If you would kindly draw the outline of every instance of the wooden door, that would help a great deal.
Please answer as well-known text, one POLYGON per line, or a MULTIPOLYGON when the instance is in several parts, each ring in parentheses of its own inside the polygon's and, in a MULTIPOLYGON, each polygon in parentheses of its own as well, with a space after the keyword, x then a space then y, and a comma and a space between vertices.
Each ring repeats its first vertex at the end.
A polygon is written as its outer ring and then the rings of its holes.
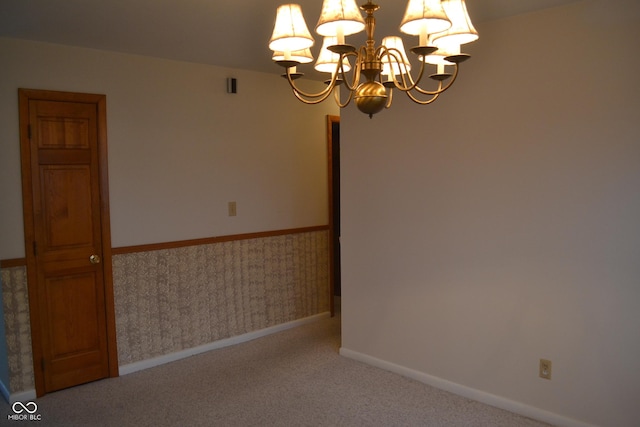
POLYGON ((20 110, 25 236, 35 379, 37 395, 108 377, 118 375, 112 288, 106 161, 105 97, 101 95, 76 94, 46 91, 20 90, 20 110))

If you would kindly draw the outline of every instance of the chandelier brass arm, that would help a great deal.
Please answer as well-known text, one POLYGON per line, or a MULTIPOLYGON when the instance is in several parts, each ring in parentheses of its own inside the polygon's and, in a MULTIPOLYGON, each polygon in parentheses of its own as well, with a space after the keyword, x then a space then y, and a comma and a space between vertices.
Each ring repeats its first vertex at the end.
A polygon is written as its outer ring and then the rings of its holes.
MULTIPOLYGON (((457 55, 444 58, 452 63, 454 69, 452 74, 446 73, 438 73, 428 76, 433 80, 438 81, 438 89, 431 91, 421 88, 418 84, 422 79, 426 65, 425 58, 421 59, 419 72, 415 80, 409 72, 401 74, 399 80, 393 72, 389 80, 382 83, 390 89, 397 89, 404 92, 414 101, 424 105, 424 103, 417 101, 415 97, 410 96, 410 92, 414 90, 419 93, 425 95, 437 95, 445 91, 451 87, 455 81, 459 73, 459 64, 470 57, 467 55, 457 55), (447 84, 443 86, 443 82, 448 80, 447 84)), ((384 57, 393 58, 398 63, 398 57, 402 53, 394 48, 389 49, 384 46, 378 48, 380 57, 384 57)), ((389 59, 389 67, 391 63, 389 59)))
POLYGON ((348 95, 346 101, 344 102, 341 101, 340 96, 342 91, 334 90, 334 98, 337 105, 341 108, 343 108, 350 104, 354 97, 356 84, 360 79, 360 71, 359 67, 356 67, 353 76, 351 84, 349 81, 348 76, 344 69, 342 61, 341 60, 338 64, 341 76, 345 86, 348 90, 348 95))
MULTIPOLYGON (((358 62, 363 56, 364 47, 361 47, 359 52, 352 51, 339 53, 339 58, 338 63, 339 71, 342 76, 345 86, 351 92, 355 91, 357 87, 361 77, 362 68, 359 66, 358 62), (351 79, 348 78, 348 72, 344 68, 344 61, 346 58, 348 62, 350 57, 354 57, 354 61, 355 65, 352 72, 353 74, 351 79)), ((329 49, 334 48, 339 50, 339 46, 338 45, 334 46, 329 46, 329 49)))
POLYGON ((300 77, 303 77, 301 73, 292 72, 292 67, 288 67, 283 77, 286 77, 292 89, 295 96, 301 101, 306 104, 317 104, 324 101, 329 96, 330 96, 336 84, 337 78, 337 74, 334 74, 327 87, 322 91, 318 93, 308 93, 296 87, 294 81, 300 77))
POLYGON ((360 69, 356 66, 350 84, 347 73, 343 69, 342 60, 351 56, 355 56, 357 61, 358 55, 354 52, 348 51, 340 54, 341 60, 336 63, 335 71, 332 72, 331 78, 324 83, 328 86, 320 92, 316 93, 308 93, 297 87, 294 81, 304 75, 295 71, 296 63, 289 60, 277 61, 275 62, 286 68, 286 72, 281 76, 286 78, 290 85, 296 98, 306 104, 312 105, 317 104, 326 100, 336 86, 344 85, 348 88, 350 93, 348 99, 345 103, 340 102, 338 91, 334 92, 336 103, 342 108, 346 107, 350 102, 353 97, 353 92, 356 88, 357 84, 360 79, 360 69))
POLYGON ((350 104, 353 98, 354 93, 353 91, 349 91, 346 102, 342 102, 340 98, 340 92, 338 91, 334 91, 334 98, 337 105, 341 108, 343 108, 350 104))
POLYGON ((424 90, 418 86, 415 87, 416 91, 422 94, 427 95, 437 95, 445 91, 451 87, 455 81, 458 75, 459 69, 458 65, 455 63, 453 74, 435 74, 429 77, 433 79, 438 81, 438 88, 435 92, 424 90), (443 87, 443 81, 448 80, 447 84, 443 87))
POLYGON ((426 100, 421 100, 417 98, 414 94, 410 92, 406 92, 408 97, 414 102, 421 105, 426 105, 430 104, 436 100, 440 95, 443 92, 440 92, 433 94, 431 98, 426 100))
MULTIPOLYGON (((386 82, 382 82, 385 86, 391 89, 396 88, 404 92, 408 92, 417 88, 418 82, 420 82, 423 76, 425 68, 425 62, 420 60, 420 69, 418 75, 414 81, 409 71, 400 73, 400 81, 396 76, 396 72, 391 72, 389 78, 386 82)), ((379 46, 377 55, 381 58, 388 58, 387 62, 390 69, 393 69, 394 63, 390 60, 394 59, 395 64, 402 64, 402 52, 395 48, 388 48, 385 46, 379 46)))

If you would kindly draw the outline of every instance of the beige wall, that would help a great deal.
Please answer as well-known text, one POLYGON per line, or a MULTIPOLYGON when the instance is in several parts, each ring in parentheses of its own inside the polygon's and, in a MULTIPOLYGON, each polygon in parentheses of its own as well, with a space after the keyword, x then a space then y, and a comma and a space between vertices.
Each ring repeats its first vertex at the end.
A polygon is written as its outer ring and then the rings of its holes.
POLYGON ((398 95, 395 106, 370 119, 353 108, 342 110, 342 267, 343 353, 403 372, 466 395, 564 425, 636 426, 640 420, 640 226, 640 84, 640 60, 635 53, 640 35, 640 8, 636 1, 602 1, 597 0, 479 25, 481 39, 469 49, 473 55, 452 90, 431 106, 415 106, 398 95), (538 378, 538 359, 552 359, 554 377, 549 381, 538 378))
POLYGON ((0 260, 24 257, 19 148, 17 91, 18 87, 107 94, 107 109, 112 242, 115 247, 327 224, 326 114, 340 114, 334 103, 305 107, 293 97, 285 81, 276 75, 55 45, 0 38, 0 192, 2 196, 2 220, 0 224, 0 260), (235 77, 238 82, 238 94, 226 94, 226 77, 235 77), (227 217, 228 201, 237 201, 238 217, 227 217))

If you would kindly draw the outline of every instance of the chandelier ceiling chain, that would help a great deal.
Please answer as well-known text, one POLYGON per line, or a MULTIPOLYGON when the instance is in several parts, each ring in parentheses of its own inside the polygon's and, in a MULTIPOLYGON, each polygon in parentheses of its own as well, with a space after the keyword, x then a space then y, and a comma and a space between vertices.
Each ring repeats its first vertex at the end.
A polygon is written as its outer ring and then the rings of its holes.
POLYGON ((283 75, 289 83, 295 96, 305 104, 316 104, 326 100, 333 92, 335 101, 341 108, 347 106, 353 99, 359 110, 371 116, 392 105, 394 88, 405 93, 414 102, 423 105, 432 103, 445 91, 452 86, 458 75, 459 65, 470 56, 460 52, 460 46, 478 39, 478 34, 470 20, 464 0, 409 0, 400 28, 401 32, 419 37, 418 45, 410 49, 420 65, 414 78, 411 73, 412 66, 405 52, 402 38, 395 36, 384 37, 381 44, 377 48, 374 36, 376 22, 374 14, 380 7, 369 0, 359 8, 354 0, 324 0, 321 15, 315 29, 318 34, 323 37, 323 44, 315 65, 316 70, 332 74, 326 82, 327 88, 317 93, 304 92, 294 81, 304 75, 296 70, 299 65, 312 62, 313 58, 310 49, 314 43, 298 3, 278 6, 273 33, 268 46, 273 51, 272 60, 287 70, 283 75), (345 36, 364 31, 367 36, 366 45, 357 48, 345 43, 345 36), (420 86, 427 69, 435 66, 435 73, 428 75, 432 82, 433 89, 429 90, 420 86), (343 102, 337 89, 340 85, 348 91, 347 99, 343 102), (360 9, 366 13, 364 19, 360 9))

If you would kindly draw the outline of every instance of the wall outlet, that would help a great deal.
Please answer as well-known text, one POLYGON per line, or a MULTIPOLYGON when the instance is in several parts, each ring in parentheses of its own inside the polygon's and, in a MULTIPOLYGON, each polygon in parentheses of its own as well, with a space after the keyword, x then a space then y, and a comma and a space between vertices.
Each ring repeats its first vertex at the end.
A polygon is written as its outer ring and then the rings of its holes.
POLYGON ((236 202, 234 201, 232 202, 228 202, 228 215, 231 216, 236 216, 237 214, 236 206, 236 202))
POLYGON ((551 379, 552 369, 552 362, 549 360, 544 359, 540 359, 539 366, 539 377, 541 378, 550 380, 551 379))

